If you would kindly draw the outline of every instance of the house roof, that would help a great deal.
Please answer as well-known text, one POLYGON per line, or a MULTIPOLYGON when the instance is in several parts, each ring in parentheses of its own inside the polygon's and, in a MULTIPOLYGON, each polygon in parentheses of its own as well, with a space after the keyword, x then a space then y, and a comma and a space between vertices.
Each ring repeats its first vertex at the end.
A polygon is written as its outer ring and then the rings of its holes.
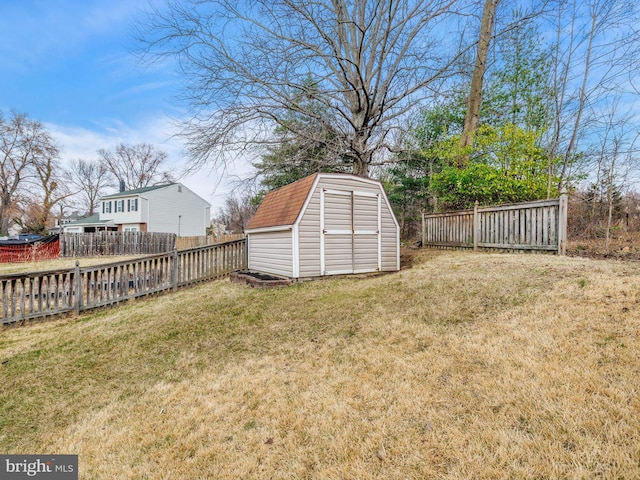
POLYGON ((106 224, 113 223, 113 220, 99 220, 99 214, 93 214, 93 215, 68 223, 64 226, 83 225, 106 224))
POLYGON ((314 174, 273 191, 268 192, 251 221, 247 229, 254 229, 285 225, 290 225, 294 224, 316 179, 318 174, 314 174))
POLYGON ((175 184, 171 183, 163 184, 140 188, 119 192, 101 197, 102 199, 106 199, 119 197, 127 195, 133 195, 145 193, 154 190, 167 187, 175 184))

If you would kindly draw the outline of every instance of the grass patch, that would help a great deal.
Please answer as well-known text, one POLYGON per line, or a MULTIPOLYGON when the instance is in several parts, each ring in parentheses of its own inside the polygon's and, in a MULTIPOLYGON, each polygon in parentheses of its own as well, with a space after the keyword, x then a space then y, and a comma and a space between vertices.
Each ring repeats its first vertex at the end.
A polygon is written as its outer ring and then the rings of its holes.
POLYGON ((0 275, 30 272, 44 271, 60 269, 70 269, 75 267, 76 262, 79 262, 80 266, 84 267, 130 260, 146 256, 144 255, 124 255, 122 256, 103 256, 93 257, 71 258, 61 258, 32 262, 10 263, 0 263, 0 275))
POLYGON ((640 467, 639 335, 640 275, 639 265, 535 255, 512 255, 422 251, 411 269, 380 277, 327 279, 274 290, 253 289, 221 281, 83 316, 6 329, 0 331, 0 357, 3 385, 0 395, 0 450, 9 453, 78 453, 81 478, 214 478, 218 479, 341 478, 376 479, 403 478, 633 478, 640 467))

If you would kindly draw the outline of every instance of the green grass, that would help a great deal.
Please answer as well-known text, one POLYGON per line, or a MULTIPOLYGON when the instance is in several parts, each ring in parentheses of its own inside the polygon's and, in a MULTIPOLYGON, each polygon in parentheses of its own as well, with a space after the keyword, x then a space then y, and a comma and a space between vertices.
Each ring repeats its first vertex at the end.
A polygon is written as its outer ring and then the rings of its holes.
POLYGON ((443 478, 634 478, 640 467, 640 407, 638 383, 640 376, 640 269, 639 265, 535 255, 510 255, 422 251, 411 268, 394 274, 320 280, 272 290, 260 290, 220 281, 78 317, 7 328, 0 332, 0 357, 3 386, 0 396, 0 450, 9 453, 78 453, 81 479, 127 478, 309 478, 408 479, 443 478))

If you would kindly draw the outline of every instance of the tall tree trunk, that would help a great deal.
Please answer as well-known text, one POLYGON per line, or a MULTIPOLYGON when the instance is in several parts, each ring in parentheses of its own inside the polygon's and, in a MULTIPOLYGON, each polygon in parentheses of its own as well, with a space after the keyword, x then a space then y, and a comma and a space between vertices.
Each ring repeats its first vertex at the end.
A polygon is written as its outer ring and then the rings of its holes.
MULTIPOLYGON (((473 144, 473 138, 478 128, 482 98, 483 79, 486 69, 486 64, 494 23, 497 6, 500 0, 485 0, 478 43, 477 52, 471 86, 467 104, 467 108, 463 130, 461 137, 460 145, 463 149, 473 144)), ((456 168, 463 168, 469 163, 469 157, 466 153, 457 157, 456 164, 456 168)))
POLYGON ((0 200, 0 235, 4 236, 8 235, 9 226, 10 220, 11 199, 10 195, 2 195, 2 197, 0 200))
POLYGON ((367 178, 369 177, 369 168, 372 158, 372 152, 367 149, 367 132, 363 129, 359 129, 351 143, 353 158, 353 166, 352 170, 353 174, 359 176, 367 178))

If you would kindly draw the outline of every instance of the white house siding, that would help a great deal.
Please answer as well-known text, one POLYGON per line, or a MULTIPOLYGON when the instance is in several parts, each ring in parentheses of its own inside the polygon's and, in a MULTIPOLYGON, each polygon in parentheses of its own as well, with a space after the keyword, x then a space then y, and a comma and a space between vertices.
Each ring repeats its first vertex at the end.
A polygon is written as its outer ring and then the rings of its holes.
POLYGON ((249 270, 261 272, 279 276, 293 277, 293 263, 292 230, 283 230, 283 231, 252 233, 249 237, 249 253, 248 266, 249 270))
POLYGON ((146 192, 140 196, 148 199, 148 232, 157 232, 175 233, 181 236, 206 236, 206 229, 209 223, 209 205, 201 198, 182 185, 174 184, 166 187, 146 192))
POLYGON ((105 200, 111 203, 111 213, 104 213, 100 212, 100 219, 103 220, 107 219, 112 220, 116 225, 125 224, 138 224, 147 223, 147 217, 148 217, 146 205, 145 206, 146 201, 140 198, 136 195, 126 196, 105 200), (127 201, 137 199, 138 199, 137 211, 127 211, 127 201), (124 211, 120 212, 117 212, 116 201, 124 200, 124 211))

